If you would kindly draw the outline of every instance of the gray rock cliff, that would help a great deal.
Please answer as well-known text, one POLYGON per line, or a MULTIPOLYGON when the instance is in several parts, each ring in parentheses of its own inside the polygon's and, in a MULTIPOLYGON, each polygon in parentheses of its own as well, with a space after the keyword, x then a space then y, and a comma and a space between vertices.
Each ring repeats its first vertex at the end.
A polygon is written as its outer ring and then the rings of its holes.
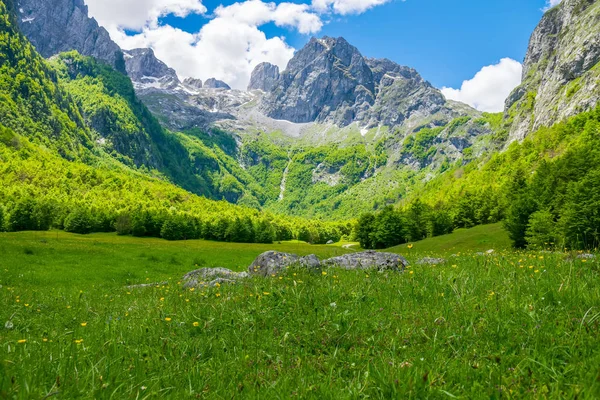
POLYGON ((279 67, 266 62, 260 64, 256 66, 251 75, 250 82, 248 86, 248 90, 261 90, 265 92, 269 92, 272 90, 280 76, 279 67))
POLYGON ((148 48, 143 48, 124 51, 125 64, 127 73, 134 83, 146 85, 152 85, 167 89, 172 89, 176 87, 180 84, 176 71, 168 66, 163 62, 156 58, 153 50, 148 48))
POLYGON ((220 80, 218 80, 214 78, 210 78, 205 81, 203 87, 207 89, 223 89, 230 90, 231 88, 228 84, 220 80))
POLYGON ((107 31, 98 25, 96 21, 88 16, 88 9, 83 0, 16 0, 18 15, 18 23, 21 30, 33 44, 41 55, 48 58, 62 52, 75 50, 84 55, 93 57, 109 64, 125 74, 125 66, 121 50, 117 44, 112 41, 107 31))
POLYGON ((593 0, 563 0, 561 4, 548 11, 532 34, 524 63, 522 84, 513 91, 506 101, 505 118, 510 127, 509 141, 519 140, 543 126, 550 126, 568 117, 593 108, 600 99, 600 2, 593 0))

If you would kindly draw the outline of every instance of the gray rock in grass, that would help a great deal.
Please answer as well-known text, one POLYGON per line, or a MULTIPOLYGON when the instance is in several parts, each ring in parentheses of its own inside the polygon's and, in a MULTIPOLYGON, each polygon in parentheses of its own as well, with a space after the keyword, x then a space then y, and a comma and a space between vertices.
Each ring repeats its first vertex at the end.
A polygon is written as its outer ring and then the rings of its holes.
POLYGON ((323 266, 333 267, 337 267, 349 270, 358 270, 375 269, 381 271, 403 271, 406 266, 408 266, 408 261, 403 257, 397 254, 372 251, 366 251, 364 252, 348 254, 328 259, 322 262, 323 266))

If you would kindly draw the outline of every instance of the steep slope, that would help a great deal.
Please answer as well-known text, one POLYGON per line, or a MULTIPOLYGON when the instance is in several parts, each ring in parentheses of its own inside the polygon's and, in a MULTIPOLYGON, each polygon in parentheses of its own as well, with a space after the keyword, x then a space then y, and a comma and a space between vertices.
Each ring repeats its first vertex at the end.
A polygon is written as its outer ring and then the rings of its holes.
MULTIPOLYGON (((457 109, 447 102, 442 93, 426 81, 413 69, 399 65, 387 59, 368 59, 363 57, 358 50, 342 38, 325 37, 321 39, 314 38, 302 49, 295 54, 285 70, 278 77, 262 100, 261 109, 267 116, 277 119, 283 119, 296 123, 316 122, 321 123, 333 123, 342 128, 354 123, 367 129, 379 126, 398 127, 409 129, 416 128, 431 116, 446 123, 452 119, 463 115, 461 109, 457 109)), ((256 73, 256 81, 263 72, 259 69, 256 73)), ((272 73, 269 79, 274 79, 272 73)))
POLYGON ((14 15, 8 13, 4 3, 0 3, 1 8, 0 21, 0 124, 14 132, 30 139, 70 160, 80 159, 90 154, 94 146, 94 137, 82 118, 80 111, 65 89, 59 85, 57 73, 49 67, 25 38, 18 32, 14 15))
POLYGON ((88 10, 83 0, 12 0, 15 4, 20 29, 43 57, 48 58, 59 53, 74 50, 84 55, 90 56, 107 63, 119 71, 125 73, 125 66, 122 52, 118 45, 111 40, 107 31, 98 25, 94 19, 88 17, 88 10))
POLYGON ((251 75, 251 78, 248 87, 248 91, 255 90, 260 90, 266 92, 271 91, 279 78, 280 74, 279 67, 266 62, 264 62, 256 66, 251 75))
POLYGON ((374 102, 375 84, 372 71, 358 50, 342 38, 336 39, 326 37, 322 39, 314 38, 295 54, 271 91, 263 100, 261 109, 267 116, 277 119, 283 119, 298 123, 315 122, 333 122, 341 126, 349 125, 354 120, 364 118, 363 115, 374 102))
MULTIPOLYGON (((23 230, 46 230, 53 227, 80 233, 117 230, 122 234, 132 233, 139 236, 160 236, 170 239, 203 238, 215 240, 270 242, 275 239, 286 240, 297 236, 302 232, 312 232, 311 239, 318 243, 338 239, 343 232, 348 233, 344 226, 273 216, 259 211, 197 196, 169 182, 151 176, 145 168, 131 168, 108 154, 108 140, 103 144, 97 139, 109 139, 116 150, 116 138, 128 136, 143 138, 147 133, 155 144, 157 139, 145 129, 152 129, 152 124, 161 129, 141 103, 137 104, 130 80, 108 66, 74 52, 59 55, 50 66, 17 29, 14 13, 10 14, 4 2, 0 1, 0 126, 0 209, 7 222, 0 222, 0 229, 23 230), (111 133, 112 137, 102 137, 96 130, 98 120, 115 124, 99 131, 111 133), (117 119, 102 119, 99 115, 103 109, 117 119), (131 131, 122 131, 123 125, 130 125, 131 131)), ((191 151, 173 158, 190 159, 191 151)), ((219 174, 219 168, 209 167, 211 173, 219 174)), ((202 165, 199 155, 195 160, 202 165)), ((187 139, 174 136, 178 141, 187 139)))
POLYGON ((133 49, 124 51, 125 62, 127 74, 131 79, 135 83, 147 86, 152 86, 167 89, 173 89, 180 85, 179 79, 175 70, 169 67, 164 63, 156 58, 152 49, 133 49))
POLYGON ((543 126, 549 126, 568 117, 593 108, 600 99, 600 2, 593 0, 563 0, 561 4, 546 12, 531 38, 523 69, 523 83, 513 91, 506 102, 506 121, 510 128, 510 141, 523 139, 527 135, 543 126))

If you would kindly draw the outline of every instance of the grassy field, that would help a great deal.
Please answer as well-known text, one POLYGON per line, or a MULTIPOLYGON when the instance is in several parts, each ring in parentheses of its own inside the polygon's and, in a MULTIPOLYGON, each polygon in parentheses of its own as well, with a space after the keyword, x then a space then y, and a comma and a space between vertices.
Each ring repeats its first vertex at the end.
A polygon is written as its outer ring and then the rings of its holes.
MULTIPOLYGON (((495 224, 483 225, 468 229, 459 229, 449 235, 445 235, 427 239, 413 244, 410 253, 441 255, 457 254, 463 252, 483 252, 491 249, 498 250, 506 250, 511 247, 511 243, 507 233, 503 228, 501 223, 495 224)), ((408 243, 388 250, 389 251, 405 254, 409 253, 408 243)))
POLYGON ((294 269, 272 279, 252 279, 237 285, 183 291, 177 283, 182 274, 200 265, 216 265, 241 269, 263 250, 272 249, 324 256, 345 252, 337 246, 311 246, 301 243, 266 246, 195 242, 177 243, 106 235, 78 236, 53 232, 0 235, 0 398, 192 398, 312 398, 316 399, 395 398, 581 398, 600 397, 600 269, 596 259, 578 259, 575 254, 551 253, 522 253, 506 250, 475 234, 471 246, 464 231, 437 241, 416 242, 412 249, 399 249, 412 261, 437 250, 450 261, 437 267, 412 265, 404 274, 329 270, 316 274, 294 269), (126 289, 124 284, 166 280, 170 284, 142 289, 126 289), (492 256, 474 255, 475 250, 497 249, 492 256))

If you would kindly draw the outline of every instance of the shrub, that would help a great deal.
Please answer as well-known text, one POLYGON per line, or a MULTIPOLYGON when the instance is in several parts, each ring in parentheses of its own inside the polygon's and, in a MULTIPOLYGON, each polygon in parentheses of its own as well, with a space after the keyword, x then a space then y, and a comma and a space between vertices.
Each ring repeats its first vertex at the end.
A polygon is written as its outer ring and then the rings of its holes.
POLYGON ((556 240, 556 224, 554 220, 554 216, 547 210, 542 210, 533 213, 530 217, 525 235, 525 237, 529 248, 543 248, 548 247, 551 243, 554 244, 556 240))
POLYGON ((91 215, 90 211, 84 208, 78 208, 71 212, 66 218, 64 223, 64 227, 65 231, 73 233, 84 234, 88 234, 93 232, 94 228, 93 219, 91 215))

